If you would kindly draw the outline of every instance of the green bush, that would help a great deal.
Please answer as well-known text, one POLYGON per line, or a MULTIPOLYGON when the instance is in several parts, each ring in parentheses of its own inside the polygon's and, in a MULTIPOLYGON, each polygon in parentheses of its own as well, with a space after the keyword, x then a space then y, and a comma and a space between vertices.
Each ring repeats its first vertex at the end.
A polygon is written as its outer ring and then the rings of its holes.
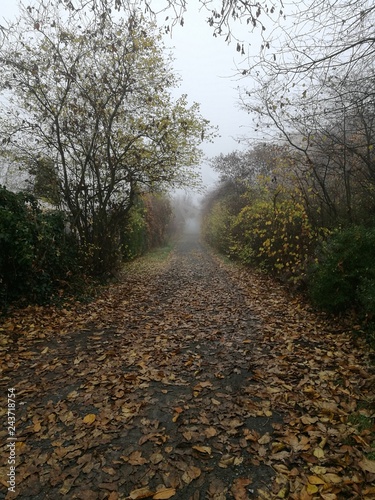
POLYGON ((2 306, 21 298, 28 302, 42 303, 49 301, 54 294, 66 283, 70 276, 78 270, 77 247, 75 240, 66 234, 64 214, 60 212, 46 212, 41 210, 36 199, 32 196, 24 193, 13 193, 0 186, 0 302, 2 306))
POLYGON ((316 305, 331 312, 339 312, 354 308, 371 317, 375 315, 375 230, 359 226, 354 226, 346 229, 336 231, 325 243, 318 257, 318 263, 311 269, 309 279, 309 290, 311 298, 316 305))

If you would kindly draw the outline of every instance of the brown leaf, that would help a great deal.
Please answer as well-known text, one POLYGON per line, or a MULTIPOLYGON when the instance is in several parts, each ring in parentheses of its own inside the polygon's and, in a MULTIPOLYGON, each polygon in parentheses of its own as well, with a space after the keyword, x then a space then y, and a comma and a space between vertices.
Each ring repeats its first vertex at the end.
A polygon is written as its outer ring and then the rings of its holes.
POLYGON ((172 488, 165 488, 167 489, 160 490, 156 493, 154 495, 152 498, 155 500, 165 500, 170 498, 176 494, 176 489, 172 488))
POLYGON ((141 451, 133 451, 129 457, 125 457, 130 465, 136 465, 134 466, 143 465, 148 462, 147 461, 147 460, 140 455, 142 455, 141 451))
POLYGON ((137 489, 130 492, 129 497, 132 500, 140 500, 140 499, 153 497, 153 496, 155 492, 151 491, 148 487, 142 487, 144 488, 137 489))
POLYGON ((33 428, 34 432, 36 432, 36 433, 40 431, 41 429, 41 423, 38 421, 34 423, 34 427, 33 428))
POLYGON ((217 435, 217 430, 213 427, 209 427, 205 429, 204 432, 207 438, 209 438, 213 437, 217 435))
POLYGON ((252 480, 248 478, 239 478, 234 481, 232 486, 231 491, 235 499, 236 500, 248 500, 249 497, 246 488, 248 485, 252 483, 252 480))
POLYGON ((261 444, 261 445, 270 443, 271 439, 270 435, 269 433, 265 433, 259 440, 258 438, 258 443, 261 444))
POLYGON ((153 453, 150 458, 150 462, 155 465, 163 461, 164 459, 163 455, 160 453, 153 453))
POLYGON ((201 469, 197 467, 193 466, 189 466, 189 467, 184 473, 182 476, 182 480, 187 484, 188 484, 201 475, 201 469))
POLYGON ((206 446, 202 446, 196 445, 192 447, 195 450, 204 455, 211 455, 211 447, 206 446))

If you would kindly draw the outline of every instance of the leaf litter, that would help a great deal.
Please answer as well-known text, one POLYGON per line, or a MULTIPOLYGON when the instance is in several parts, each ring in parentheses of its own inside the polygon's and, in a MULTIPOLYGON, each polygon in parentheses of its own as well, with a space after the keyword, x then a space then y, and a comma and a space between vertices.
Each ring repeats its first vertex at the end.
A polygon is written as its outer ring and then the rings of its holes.
MULTIPOLYGON (((196 240, 184 238, 168 260, 161 264, 144 260, 131 266, 120 283, 110 286, 91 304, 72 304, 64 310, 48 307, 30 307, 13 313, 0 327, 0 344, 2 363, 2 395, 10 386, 16 389, 17 443, 16 494, 7 494, 6 461, 2 463, 1 493, 5 498, 130 499, 273 499, 284 498, 308 500, 312 499, 375 498, 374 423, 374 368, 364 346, 353 340, 345 326, 313 311, 300 297, 292 296, 281 285, 258 273, 223 263, 196 240), (352 423, 351 416, 358 414, 371 424, 360 428, 352 423)), ((6 443, 7 431, 4 426, 0 434, 6 443)), ((2 421, 6 419, 6 406, 2 405, 2 421)))

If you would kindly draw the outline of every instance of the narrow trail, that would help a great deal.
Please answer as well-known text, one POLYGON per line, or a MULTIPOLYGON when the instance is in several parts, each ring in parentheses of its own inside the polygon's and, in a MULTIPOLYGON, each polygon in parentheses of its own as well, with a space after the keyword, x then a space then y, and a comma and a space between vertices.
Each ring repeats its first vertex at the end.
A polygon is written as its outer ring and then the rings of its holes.
MULTIPOLYGON (((21 326, 12 328, 12 342, 5 346, 2 394, 14 386, 17 400, 16 413, 17 445, 16 494, 6 492, 6 463, 2 469, 0 497, 30 499, 108 499, 172 498, 180 500, 275 498, 314 499, 375 498, 373 461, 366 458, 374 435, 347 424, 347 417, 373 396, 374 376, 367 359, 352 343, 349 337, 290 300, 281 288, 271 289, 272 282, 227 268, 201 245, 197 235, 190 234, 181 240, 166 264, 159 267, 147 266, 126 276, 121 284, 112 286, 94 303, 73 311, 62 311, 58 320, 59 330, 49 327, 47 311, 41 309, 32 324, 25 315, 21 326)), ((2 444, 8 435, 5 430, 0 432, 2 444)))

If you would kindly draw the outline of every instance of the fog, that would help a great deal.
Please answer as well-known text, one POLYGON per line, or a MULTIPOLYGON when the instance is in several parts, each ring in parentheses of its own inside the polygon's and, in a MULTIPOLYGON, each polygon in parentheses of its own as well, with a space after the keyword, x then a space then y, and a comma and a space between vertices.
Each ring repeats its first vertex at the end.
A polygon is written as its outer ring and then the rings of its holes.
POLYGON ((187 234, 193 234, 195 235, 200 233, 201 225, 201 219, 199 211, 197 214, 186 219, 184 228, 184 232, 187 234))
POLYGON ((183 193, 179 192, 172 196, 171 201, 174 217, 176 227, 178 231, 186 235, 197 235, 200 233, 201 225, 201 201, 197 196, 192 193, 183 193))

